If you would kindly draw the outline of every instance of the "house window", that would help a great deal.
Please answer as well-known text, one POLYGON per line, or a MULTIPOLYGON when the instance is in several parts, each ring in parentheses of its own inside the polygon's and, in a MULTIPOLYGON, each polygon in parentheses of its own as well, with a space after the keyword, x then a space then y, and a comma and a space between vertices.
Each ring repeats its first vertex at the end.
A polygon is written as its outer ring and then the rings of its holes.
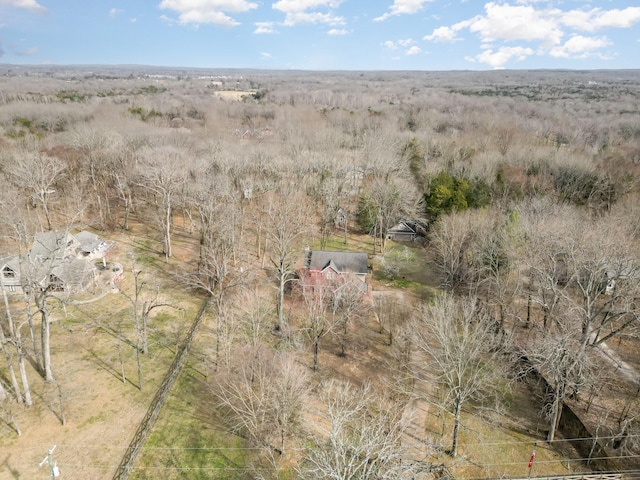
POLYGON ((15 272, 12 270, 8 268, 6 268, 2 270, 4 278, 8 278, 12 279, 15 278, 15 272))

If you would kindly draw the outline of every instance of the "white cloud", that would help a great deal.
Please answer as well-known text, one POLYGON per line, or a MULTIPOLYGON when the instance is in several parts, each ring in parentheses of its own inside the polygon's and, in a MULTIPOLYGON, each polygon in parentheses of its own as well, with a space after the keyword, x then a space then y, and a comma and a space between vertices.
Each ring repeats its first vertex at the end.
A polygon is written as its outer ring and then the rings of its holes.
POLYGON ((257 22, 254 24, 256 27, 253 33, 256 34, 269 34, 276 33, 273 22, 257 22))
POLYGON ((472 61, 476 61, 482 63, 487 64, 496 69, 500 69, 504 68, 505 64, 511 60, 514 59, 521 61, 534 54, 534 52, 531 48, 517 47, 506 47, 502 46, 495 52, 491 49, 483 51, 481 54, 471 58, 467 57, 467 60, 472 61))
POLYGON ((273 9, 279 10, 285 13, 294 12, 302 12, 310 9, 325 8, 334 9, 339 7, 343 0, 280 0, 272 5, 273 9))
POLYGON ((640 7, 633 7, 605 10, 601 8, 563 10, 549 6, 551 2, 544 0, 513 0, 512 2, 496 1, 486 3, 482 14, 449 26, 441 26, 424 36, 422 40, 438 42, 452 42, 461 40, 458 33, 464 29, 476 34, 480 41, 482 53, 467 60, 485 63, 495 68, 503 68, 506 62, 513 60, 523 60, 535 50, 538 55, 566 58, 584 58, 591 56, 605 58, 599 51, 613 44, 606 36, 596 37, 579 35, 583 32, 590 32, 610 28, 630 28, 640 22, 640 7))
POLYGON ((400 39, 396 41, 395 42, 390 40, 383 42, 383 46, 389 49, 395 50, 401 47, 405 47, 403 48, 409 47, 416 43, 413 39, 409 38, 405 39, 400 39))
POLYGON ((287 26, 294 26, 300 24, 325 24, 333 26, 338 26, 345 25, 345 21, 343 17, 334 15, 331 11, 339 7, 343 0, 280 0, 271 5, 273 9, 278 10, 286 14, 283 24, 287 26), (327 11, 326 13, 317 10, 319 9, 327 11))
MULTIPOLYGON (((243 13, 258 7, 257 3, 249 2, 246 0, 163 0, 159 5, 160 9, 173 11, 178 13, 178 18, 177 23, 183 25, 192 24, 196 26, 203 24, 211 24, 223 27, 230 27, 240 24, 225 13, 243 13)), ((167 20, 165 16, 162 16, 163 20, 167 20)))
POLYGON ((36 0, 0 0, 0 7, 5 6, 19 8, 21 8, 42 14, 47 13, 47 9, 39 4, 36 0))
POLYGON ((423 36, 423 40, 439 42, 444 42, 448 43, 457 41, 461 40, 457 35, 457 30, 452 27, 444 26, 436 28, 430 35, 423 36))
POLYGON ((261 52, 260 54, 262 58, 262 59, 267 60, 272 58, 272 55, 270 53, 266 52, 261 52))
POLYGON ((346 35, 349 33, 348 30, 344 29, 330 29, 327 33, 328 35, 337 36, 341 36, 346 35))
POLYGON ((408 49, 404 54, 408 56, 420 54, 422 50, 421 49, 420 47, 416 46, 412 46, 412 47, 408 49))
POLYGON ((133 17, 129 19, 129 22, 132 23, 137 23, 137 18, 135 17, 133 17))
POLYGON ((121 13, 123 13, 123 9, 113 8, 109 11, 109 16, 110 18, 114 18, 121 13))
POLYGON ((432 0, 394 0, 394 3, 389 7, 389 11, 379 17, 374 18, 374 21, 382 21, 386 20, 392 16, 400 15, 405 14, 413 14, 417 13, 422 10, 423 4, 432 0))
POLYGON ((579 10, 574 10, 563 13, 560 17, 560 22, 564 25, 576 30, 580 30, 590 32, 605 28, 629 28, 640 21, 640 7, 629 7, 624 9, 614 9, 605 11, 599 8, 595 8, 587 11, 579 10))
POLYGON ((587 37, 579 35, 575 35, 562 45, 557 46, 550 50, 549 54, 553 57, 568 58, 586 58, 595 54, 601 49, 612 44, 607 37, 587 37))
POLYGON ((346 21, 341 17, 332 15, 331 13, 311 12, 291 12, 286 14, 284 22, 284 25, 289 26, 294 26, 300 24, 326 24, 336 26, 344 25, 346 21))
POLYGON ((490 42, 498 40, 513 41, 519 40, 528 41, 539 41, 549 45, 554 45, 560 42, 563 34, 557 19, 543 11, 539 11, 530 6, 513 6, 506 4, 486 3, 485 8, 486 15, 476 17, 468 21, 468 27, 471 32, 477 33, 483 42, 490 42))

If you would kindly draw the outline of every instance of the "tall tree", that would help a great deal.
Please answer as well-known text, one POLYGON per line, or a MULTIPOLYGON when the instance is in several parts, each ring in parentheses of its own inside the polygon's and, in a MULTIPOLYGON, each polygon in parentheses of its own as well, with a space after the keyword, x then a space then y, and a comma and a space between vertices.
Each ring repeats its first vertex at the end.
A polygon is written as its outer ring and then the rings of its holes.
POLYGON ((138 388, 142 390, 142 374, 140 354, 148 354, 149 350, 148 341, 148 325, 151 313, 156 309, 164 307, 177 308, 174 304, 166 302, 160 297, 160 285, 149 286, 148 281, 144 279, 143 272, 138 266, 132 253, 131 258, 131 270, 134 282, 133 287, 133 292, 129 293, 120 284, 120 293, 130 302, 132 309, 132 314, 135 332, 135 340, 136 358, 138 378, 138 388))
MULTIPOLYGON (((533 341, 529 342, 526 352, 527 356, 533 367, 545 377, 551 386, 549 398, 545 399, 545 410, 549 425, 547 441, 552 442, 555 438, 560 421, 565 399, 570 395, 577 395, 579 391, 593 382, 594 366, 587 352, 580 343, 580 337, 575 330, 569 329, 562 332, 545 330, 533 341)), ((572 312, 565 312, 565 318, 570 317, 572 312)))
POLYGON ((52 220, 49 205, 51 196, 56 194, 56 183, 66 169, 66 165, 61 160, 36 151, 26 151, 16 154, 11 165, 9 177, 14 184, 27 192, 33 205, 41 205, 45 215, 46 227, 48 230, 52 230, 52 220))
POLYGON ((374 255, 376 251, 376 245, 379 240, 380 251, 384 253, 388 232, 398 220, 405 216, 416 217, 417 211, 415 201, 411 198, 412 191, 407 184, 400 186, 398 181, 394 179, 379 179, 374 181, 360 199, 358 209, 358 220, 361 227, 374 237, 374 255))
POLYGON ((329 238, 338 219, 341 209, 341 201, 346 193, 343 190, 345 179, 337 176, 328 172, 322 172, 318 177, 317 182, 313 187, 314 195, 316 202, 316 208, 320 224, 321 249, 325 249, 329 238))
POLYGON ((574 208, 564 208, 526 224, 527 239, 525 260, 531 273, 531 280, 535 286, 533 300, 542 307, 546 327, 554 324, 562 331, 566 330, 563 316, 566 311, 580 312, 572 319, 579 322, 579 345, 583 348, 601 343, 623 332, 631 326, 638 323, 640 308, 634 300, 640 292, 640 288, 636 279, 640 276, 640 266, 634 252, 634 240, 628 237, 624 227, 617 224, 614 218, 607 216, 594 219, 585 216, 574 208))
POLYGON ((434 260, 437 268, 441 273, 443 286, 450 290, 454 290, 466 284, 469 279, 469 267, 472 263, 469 259, 474 238, 476 234, 477 215, 468 211, 464 211, 441 216, 433 226, 429 235, 431 248, 434 252, 434 260))
POLYGON ((419 466, 410 461, 402 444, 402 438, 411 418, 411 414, 406 412, 403 404, 391 401, 374 391, 370 385, 359 387, 346 383, 330 381, 322 391, 321 398, 326 409, 326 427, 316 435, 312 436, 301 463, 296 469, 300 479, 305 480, 354 479, 392 479, 397 480, 414 478, 419 466))
POLYGON ((301 250, 299 245, 301 238, 308 231, 310 218, 306 208, 306 200, 301 195, 291 192, 274 192, 266 196, 263 214, 267 217, 266 231, 269 247, 269 258, 273 268, 278 288, 277 299, 277 308, 278 322, 276 328, 280 331, 286 330, 287 325, 284 313, 285 286, 293 280, 297 262, 301 260, 300 256, 301 250))
POLYGON ((71 144, 80 155, 80 162, 85 178, 88 178, 89 188, 93 201, 91 202, 98 214, 98 224, 103 228, 107 224, 108 214, 110 208, 108 186, 110 178, 111 165, 106 152, 108 145, 113 142, 103 130, 94 129, 85 126, 75 129, 72 135, 71 144))
POLYGON ((501 335, 497 335, 496 323, 484 309, 480 308, 477 301, 472 298, 456 299, 449 294, 434 298, 433 303, 425 308, 422 323, 423 328, 418 339, 418 348, 427 355, 429 362, 424 368, 435 373, 438 383, 443 392, 444 407, 451 409, 454 419, 451 447, 449 453, 453 456, 457 456, 462 409, 471 400, 483 398, 483 394, 503 383, 505 359, 501 358, 504 353, 506 339, 501 335))
POLYGON ((287 439, 301 427, 304 402, 310 389, 308 376, 292 355, 285 352, 276 352, 261 345, 256 352, 248 352, 243 348, 238 347, 230 370, 218 373, 211 385, 210 391, 218 401, 218 405, 226 413, 225 420, 232 431, 248 439, 254 445, 271 448, 281 455, 285 452, 287 439), (250 361, 255 355, 260 359, 257 363, 250 361))
POLYGON ((185 160, 183 151, 177 148, 167 146, 159 149, 146 149, 144 159, 141 163, 138 184, 147 190, 152 196, 151 206, 156 209, 158 223, 162 234, 163 252, 167 263, 172 255, 172 237, 173 215, 176 206, 186 178, 186 172, 184 168, 185 160))

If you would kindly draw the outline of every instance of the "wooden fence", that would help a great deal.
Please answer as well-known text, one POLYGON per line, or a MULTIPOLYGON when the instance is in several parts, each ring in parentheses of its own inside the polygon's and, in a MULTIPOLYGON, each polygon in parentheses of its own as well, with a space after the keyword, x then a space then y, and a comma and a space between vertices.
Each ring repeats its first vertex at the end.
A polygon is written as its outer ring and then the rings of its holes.
POLYGON ((144 417, 138 427, 113 477, 113 480, 126 480, 136 460, 138 455, 148 436, 160 412, 176 379, 177 379, 186 360, 189 348, 197 333, 204 317, 205 312, 209 303, 209 299, 205 299, 196 316, 185 339, 180 346, 175 358, 164 379, 153 398, 144 417))

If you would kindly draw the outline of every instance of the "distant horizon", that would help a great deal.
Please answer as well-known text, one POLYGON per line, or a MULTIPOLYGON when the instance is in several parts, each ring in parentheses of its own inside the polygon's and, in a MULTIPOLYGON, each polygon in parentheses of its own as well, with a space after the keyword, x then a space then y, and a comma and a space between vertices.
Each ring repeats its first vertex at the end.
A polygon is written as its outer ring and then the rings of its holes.
POLYGON ((75 0, 0 0, 0 61, 15 65, 143 65, 179 68, 223 68, 288 71, 464 71, 519 70, 612 70, 640 68, 640 8, 635 0, 593 0, 589 2, 558 0, 497 0, 480 2, 464 0, 274 0, 263 2, 247 0, 154 0, 146 2, 111 0, 107 3, 75 0))
POLYGON ((0 68, 19 68, 23 69, 34 68, 38 69, 55 68, 124 68, 166 69, 179 70, 235 70, 277 72, 341 73, 392 73, 397 72, 426 73, 433 72, 444 73, 448 72, 457 73, 463 73, 467 72, 474 73, 494 74, 514 72, 613 72, 617 71, 626 72, 640 71, 640 67, 620 68, 518 68, 492 69, 365 69, 356 69, 352 70, 346 69, 307 69, 264 67, 230 67, 220 66, 212 67, 177 65, 159 65, 139 63, 122 64, 96 63, 58 64, 51 63, 39 64, 17 64, 0 62, 0 68))

